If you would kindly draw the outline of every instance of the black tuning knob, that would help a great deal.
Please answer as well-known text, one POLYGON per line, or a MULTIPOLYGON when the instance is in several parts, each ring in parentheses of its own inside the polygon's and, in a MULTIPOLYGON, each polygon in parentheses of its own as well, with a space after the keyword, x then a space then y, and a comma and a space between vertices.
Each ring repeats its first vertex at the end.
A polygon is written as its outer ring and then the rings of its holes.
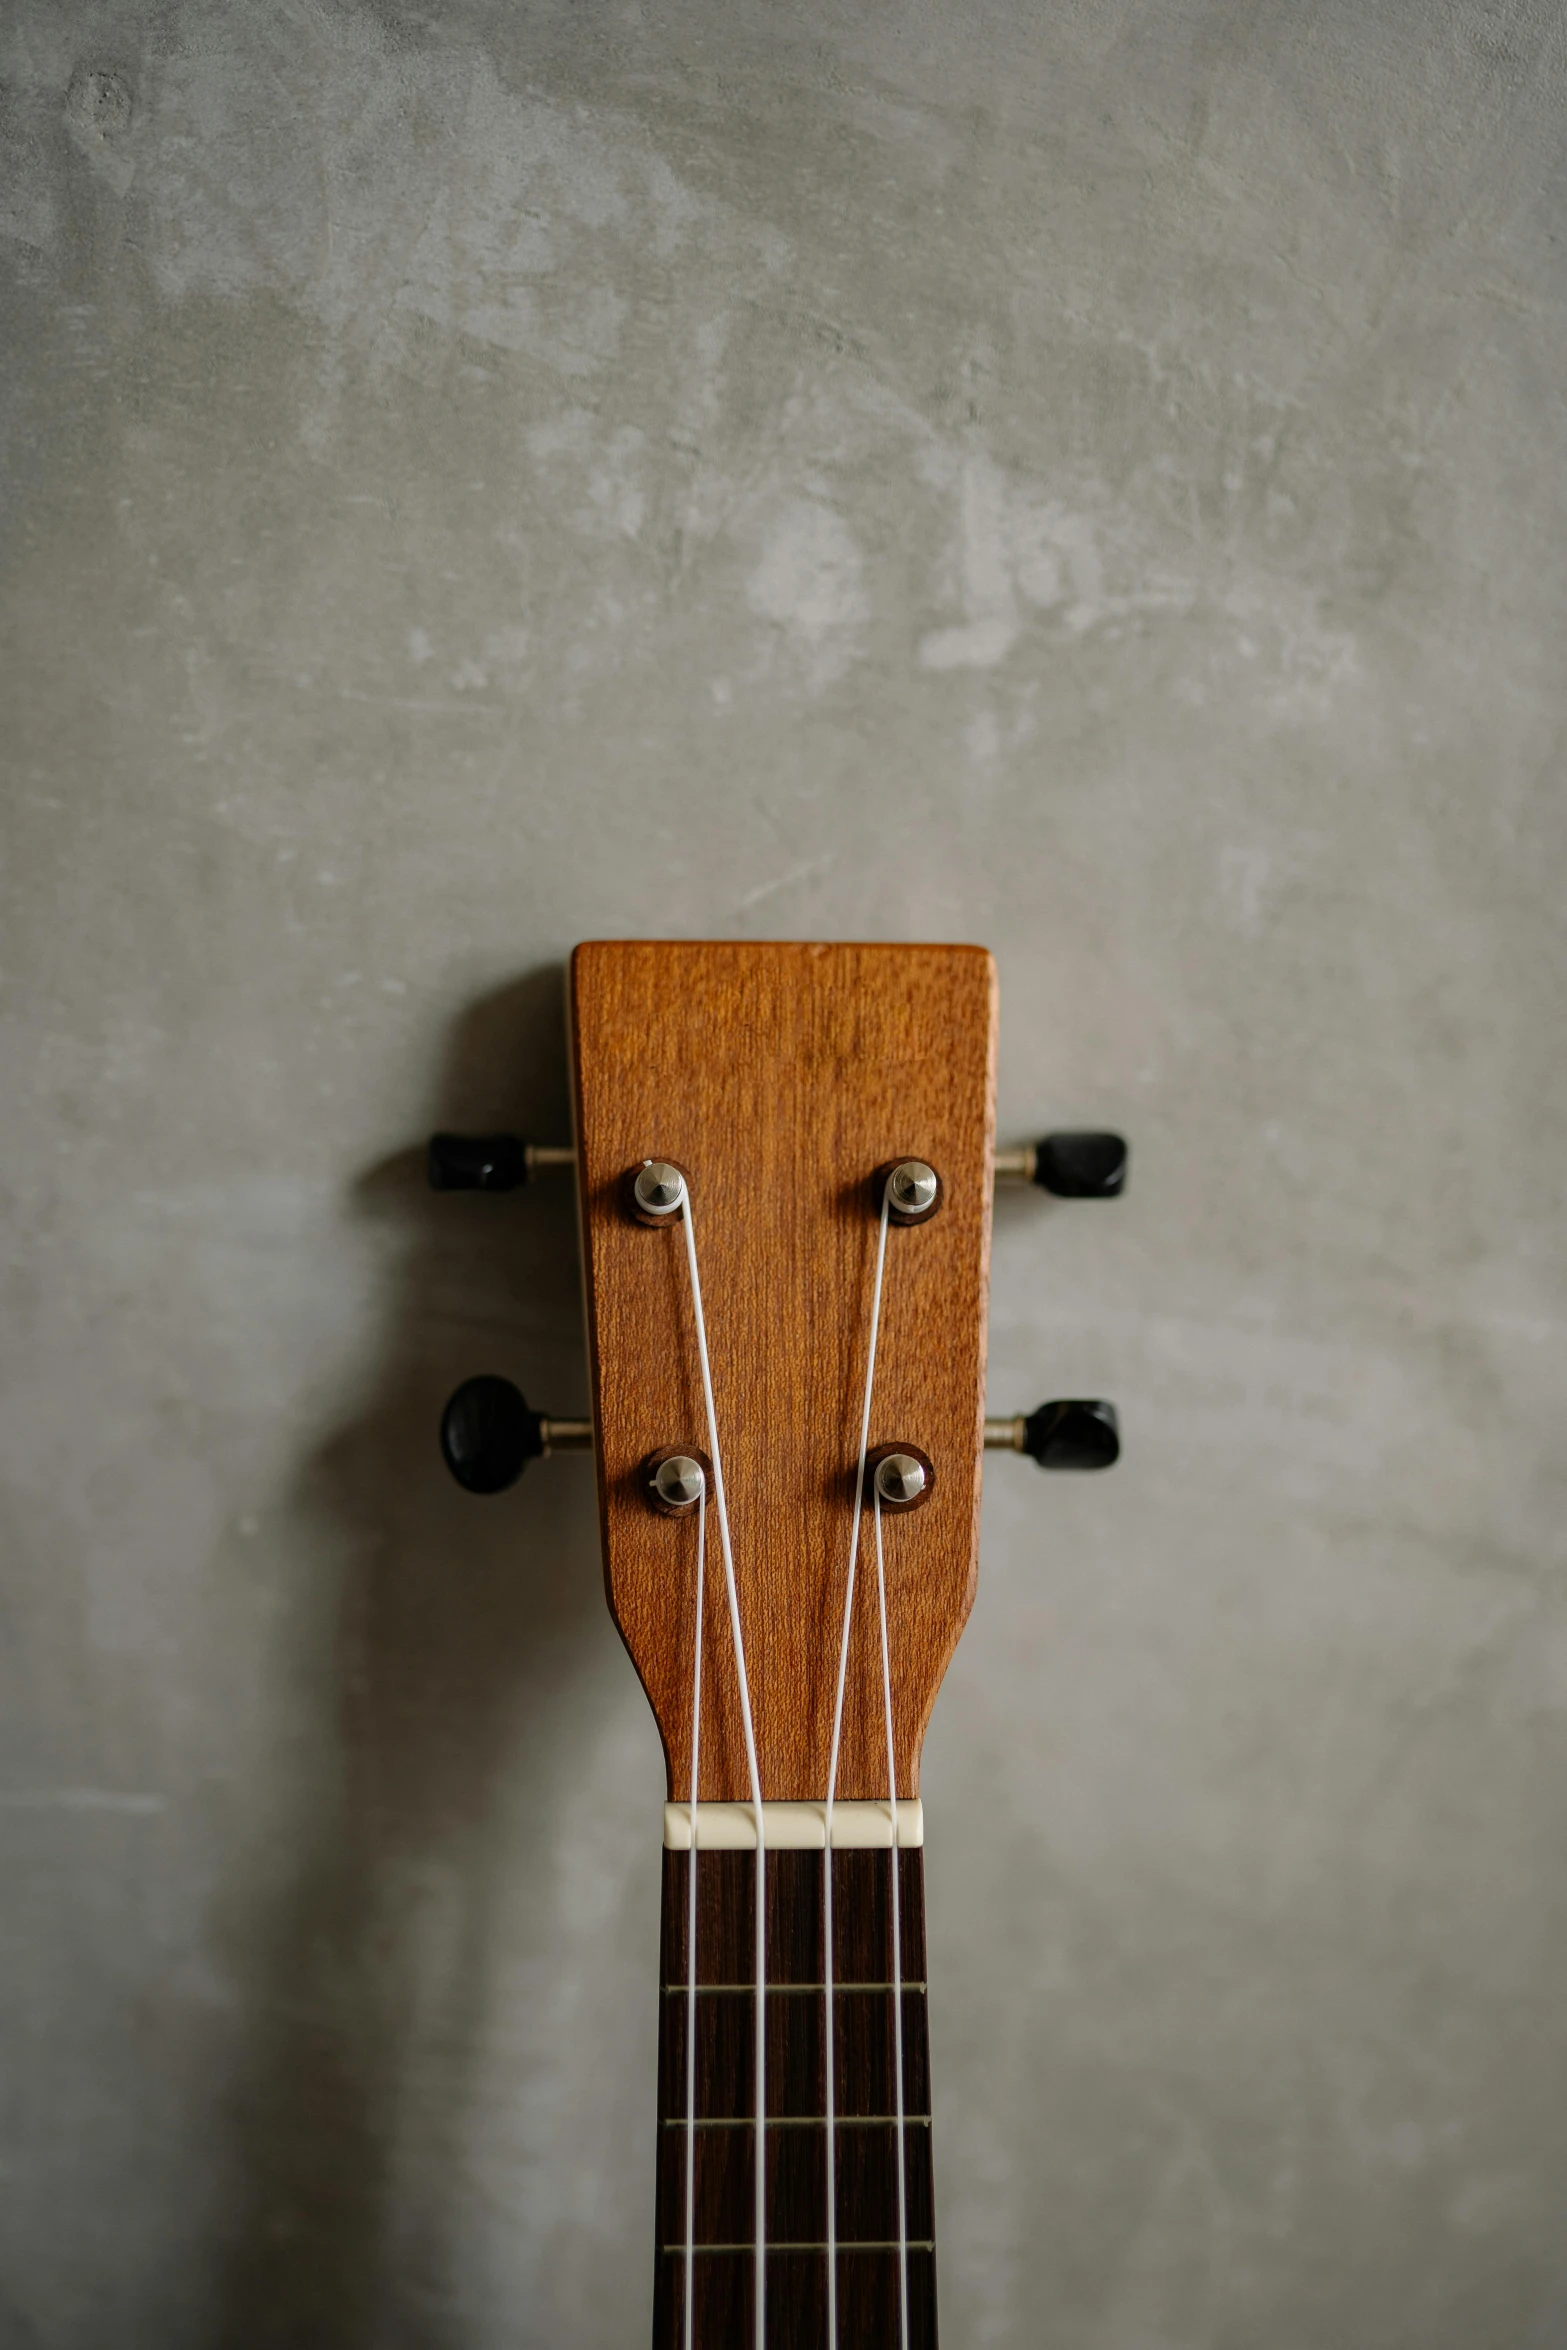
POLYGON ((1100 1470, 1115 1464, 1120 1452, 1118 1420, 1114 1406, 1105 1400, 1064 1400, 1048 1402, 1022 1420, 1018 1449, 1030 1454, 1043 1468, 1054 1470, 1100 1470))
POLYGON ((428 1177, 430 1188, 439 1191, 475 1190, 489 1192, 509 1192, 526 1184, 529 1174, 528 1147, 522 1139, 509 1133, 478 1136, 438 1133, 431 1137, 428 1148, 428 1177))
POLYGON ((452 1395, 443 1412, 440 1429, 441 1450, 447 1466, 456 1481, 469 1492, 485 1495, 503 1492, 518 1480, 529 1460, 540 1457, 546 1448, 543 1416, 531 1410, 515 1384, 501 1376, 483 1375, 466 1380, 452 1395))
POLYGON ((1130 1155, 1125 1137, 1111 1132, 1067 1131, 1046 1135, 1035 1148, 1033 1182, 1054 1195, 1071 1198, 1104 1198, 1118 1196, 1124 1188, 1130 1155))

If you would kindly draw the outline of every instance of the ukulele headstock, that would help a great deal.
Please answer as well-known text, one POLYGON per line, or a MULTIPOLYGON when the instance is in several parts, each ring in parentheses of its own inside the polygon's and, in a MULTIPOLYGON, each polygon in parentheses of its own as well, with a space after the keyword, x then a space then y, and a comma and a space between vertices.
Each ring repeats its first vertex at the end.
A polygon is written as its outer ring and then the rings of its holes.
MULTIPOLYGON (((428 1176, 434 1190, 511 1191, 555 1170, 576 1170, 595 1417, 547 1418, 493 1373, 465 1381, 446 1406, 441 1447, 456 1481, 477 1495, 504 1491, 533 1459, 558 1451, 595 1451, 608 1602, 652 1704, 665 1747, 671 1795, 688 1800, 696 1556, 681 1523, 717 1497, 710 1443, 718 1435, 762 1789, 767 1801, 820 1803, 826 1793, 877 1265, 884 1273, 862 1495, 877 1498, 887 1580, 890 1690, 899 1795, 916 1794, 923 1729, 974 1596, 981 1449, 1025 1451, 1046 1469, 1103 1469, 1119 1457, 1118 1417, 1102 1399, 1059 1400, 1006 1419, 983 1417, 983 1371, 992 1181, 1028 1183, 1064 1199, 1115 1198, 1124 1187, 1128 1149, 1119 1134, 1074 1130, 997 1153, 993 1131, 997 988, 989 954, 966 946, 593 942, 575 950, 570 990, 576 1145, 441 1133, 430 1139, 428 1176), (701 1380, 690 1249, 697 1231, 715 1401, 710 1425, 701 1380)), ((884 1800, 887 1763, 880 1634, 870 1582, 854 1593, 836 1797, 884 1800)), ((743 1803, 751 1798, 731 1624, 723 1620, 723 1588, 704 1575, 706 1679, 699 1799, 743 1803)))
MULTIPOLYGON (((933 1203, 916 1190, 889 1218, 869 1445, 924 1457, 932 1473, 915 1509, 888 1507, 884 1529, 899 1792, 916 1793, 920 1744, 939 1683, 973 1601, 975 1577, 993 1144, 996 990, 989 954, 963 947, 641 943, 585 944, 572 959, 571 1006, 579 1182, 606 1585, 610 1607, 649 1696, 669 1760, 671 1792, 684 1799, 691 1688, 693 1536, 649 1496, 649 1465, 659 1453, 705 1454, 709 1446, 683 1231, 640 1214, 628 1186, 646 1161, 671 1163, 688 1179, 763 1791, 769 1801, 820 1801, 826 1785, 880 1219, 880 1183, 900 1161, 922 1162, 940 1178, 933 1203)), ((887 1771, 873 1585, 861 1581, 851 1642, 838 1791, 844 1799, 884 1795, 887 1771)), ((720 1584, 710 1584, 700 1799, 744 1802, 750 1790, 720 1584)))

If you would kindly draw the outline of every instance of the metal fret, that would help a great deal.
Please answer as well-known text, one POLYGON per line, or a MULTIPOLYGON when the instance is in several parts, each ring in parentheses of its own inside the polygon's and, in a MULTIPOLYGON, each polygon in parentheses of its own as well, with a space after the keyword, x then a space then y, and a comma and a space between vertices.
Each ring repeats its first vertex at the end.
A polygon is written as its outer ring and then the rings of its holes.
MULTIPOLYGON (((845 2115, 841 2113, 834 2116, 834 2129, 896 2127, 897 2115, 845 2115)), ((696 2117, 694 2124, 696 2130, 742 2129, 755 2130, 754 2114, 725 2117, 696 2117)), ((824 2128, 826 2115, 770 2116, 765 2125, 768 2129, 793 2128, 824 2128)), ((904 2113, 905 2126, 930 2126, 930 2114, 904 2113)), ((667 2129, 684 2131, 687 2126, 686 2116, 664 2117, 663 2126, 667 2129)))
MULTIPOLYGON (((826 1985, 819 1983, 770 1983, 766 1985, 767 1995, 824 1995, 826 1985)), ((834 1997, 855 1993, 891 1993, 895 1987, 891 1982, 835 1982, 834 1997)), ((698 1996, 723 1994, 755 1997, 755 1985, 751 1983, 700 1984, 696 1986, 698 1996)), ((666 1996, 687 1996, 688 1986, 683 1983, 667 1983, 663 1986, 666 1996)), ((902 1992, 926 1994, 926 1982, 905 1980, 901 1986, 902 1992)))
MULTIPOLYGON (((863 2251, 896 2252, 901 2249, 898 2240, 846 2240, 839 2237, 836 2248, 839 2253, 863 2251)), ((794 2241, 781 2242, 769 2240, 768 2253, 797 2253, 826 2254, 829 2248, 826 2242, 794 2241)), ((720 2254, 753 2254, 756 2246, 750 2242, 711 2244, 698 2242, 691 2247, 695 2255, 720 2254)), ((933 2253, 935 2248, 933 2239, 910 2239, 907 2248, 911 2252, 933 2253)), ((666 2255, 677 2254, 684 2259, 686 2247, 683 2243, 676 2245, 666 2244, 661 2248, 666 2255)))

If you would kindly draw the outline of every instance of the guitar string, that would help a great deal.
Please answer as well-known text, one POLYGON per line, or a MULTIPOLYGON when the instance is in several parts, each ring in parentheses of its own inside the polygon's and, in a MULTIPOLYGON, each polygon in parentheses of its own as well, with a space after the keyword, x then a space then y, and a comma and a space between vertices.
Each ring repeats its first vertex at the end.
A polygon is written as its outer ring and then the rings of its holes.
POLYGON ((695 2207, 697 1979, 697 1849, 696 1818, 699 1778, 705 1564, 706 1479, 702 1480, 697 1507, 696 1585, 690 1774, 691 1840, 688 1868, 687 1945, 685 2236, 685 2279, 683 2320, 683 2350, 693 2350, 695 2207))
MULTIPOLYGON (((682 1187, 682 1215, 712 1467, 715 1500, 755 1824, 755 2149, 754 2170, 755 2292, 754 2350, 766 2350, 766 1874, 762 1793, 715 1410, 708 1343, 698 1267, 689 1181, 682 1187)), ((691 1809, 692 1854, 697 1850, 697 1789, 693 1783, 691 1809)))
POLYGON ((906 2177, 905 2110, 898 1815, 881 1501, 879 1489, 873 1489, 875 1545, 888 1779, 892 1835, 889 1857, 891 1905, 897 2185, 898 2205, 900 2350, 909 2350, 907 2181, 906 2177))
POLYGON ((825 1808, 824 1891, 824 2000, 827 2281, 829 2350, 838 2350, 833 1915, 833 1817, 841 1739, 847 1666, 863 1508, 864 1482, 884 1276, 890 1197, 884 1189, 878 1233, 861 1422, 825 1808))

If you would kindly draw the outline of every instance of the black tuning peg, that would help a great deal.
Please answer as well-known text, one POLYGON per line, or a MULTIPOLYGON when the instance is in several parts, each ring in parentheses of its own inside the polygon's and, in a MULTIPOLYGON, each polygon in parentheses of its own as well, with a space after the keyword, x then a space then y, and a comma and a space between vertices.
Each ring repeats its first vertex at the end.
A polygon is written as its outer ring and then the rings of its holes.
POLYGON ((1118 1196, 1124 1190, 1129 1160, 1128 1144, 1121 1135, 1111 1132, 1061 1132, 1045 1136, 1036 1147, 1033 1180, 1040 1187, 1060 1197, 1099 1198, 1118 1196))
POLYGON ((1104 1400, 1064 1399, 1044 1403, 1031 1414, 1007 1419, 985 1420, 986 1449, 1012 1449, 1029 1455, 1042 1467, 1053 1470, 1101 1470, 1114 1464, 1120 1455, 1118 1418, 1114 1405, 1104 1400))
POLYGON ((592 1449, 592 1423, 552 1419, 532 1410, 513 1381, 494 1375, 481 1375, 464 1382, 450 1398, 441 1417, 440 1441, 443 1458, 454 1479, 469 1492, 488 1496, 505 1490, 518 1481, 529 1461, 557 1451, 592 1449))
POLYGON ((1106 1198, 1118 1196, 1125 1187, 1130 1149, 1124 1137, 1112 1132, 1064 1131, 1046 1135, 1038 1143, 996 1153, 995 1170, 999 1181, 1030 1181, 1056 1196, 1072 1198, 1106 1198))
POLYGON ((509 1379, 485 1374, 462 1383, 447 1402, 440 1424, 441 1451, 452 1476, 469 1492, 488 1495, 505 1490, 518 1480, 529 1460, 543 1456, 541 1415, 529 1409, 521 1392, 509 1379))
POLYGON ((487 1192, 508 1192, 521 1187, 544 1168, 575 1165, 575 1152, 568 1146, 537 1145, 511 1134, 472 1136, 441 1132, 430 1137, 427 1162, 429 1186, 436 1191, 477 1190, 487 1192))

